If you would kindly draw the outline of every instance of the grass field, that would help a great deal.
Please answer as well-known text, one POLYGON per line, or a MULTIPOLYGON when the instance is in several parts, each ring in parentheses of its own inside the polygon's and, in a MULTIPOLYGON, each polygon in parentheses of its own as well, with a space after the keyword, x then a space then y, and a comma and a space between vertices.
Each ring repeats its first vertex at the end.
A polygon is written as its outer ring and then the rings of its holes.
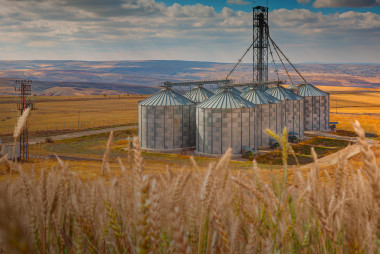
MULTIPOLYGON (((314 137, 310 139, 296 144, 292 144, 292 148, 295 154, 288 157, 288 165, 302 165, 312 163, 313 159, 311 149, 314 148, 315 152, 319 158, 335 153, 344 148, 348 146, 350 142, 336 139, 320 137, 314 137)), ((262 164, 277 165, 282 165, 282 155, 280 150, 275 150, 272 152, 260 155, 256 159, 257 162, 262 164)))
MULTIPOLYGON (((54 143, 48 143, 33 145, 30 146, 30 153, 36 155, 41 155, 45 156, 55 154, 63 156, 101 160, 105 150, 108 134, 109 133, 88 136, 58 141, 54 143)), ((176 170, 190 166, 190 156, 175 154, 163 154, 142 152, 145 163, 145 167, 153 172, 164 172, 167 165, 168 166, 176 170)), ((130 141, 127 141, 126 138, 137 135, 137 129, 130 129, 132 130, 114 132, 114 141, 111 147, 110 160, 111 158, 111 165, 118 166, 117 157, 124 159, 128 159, 128 145, 130 141)), ((246 162, 234 161, 230 163, 232 169, 248 169, 252 167, 252 162, 248 161, 246 162)), ((195 158, 200 167, 207 167, 211 161, 218 161, 214 158, 196 157, 195 158)), ((78 169, 80 171, 85 162, 78 162, 74 161, 69 163, 73 165, 70 167, 75 170, 78 169)), ((280 166, 260 165, 265 169, 279 168, 280 166)), ((92 165, 98 165, 100 168, 100 162, 88 162, 92 165)))

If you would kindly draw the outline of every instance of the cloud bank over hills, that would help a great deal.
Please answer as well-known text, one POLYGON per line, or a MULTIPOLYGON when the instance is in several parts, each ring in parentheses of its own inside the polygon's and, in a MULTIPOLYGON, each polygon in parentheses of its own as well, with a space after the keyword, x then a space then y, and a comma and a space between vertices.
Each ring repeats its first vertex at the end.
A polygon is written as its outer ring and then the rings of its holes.
MULTIPOLYGON (((0 39, 0 45, 2 49, 2 59, 64 59, 107 60, 138 59, 142 60, 153 59, 181 59, 226 62, 233 62, 251 42, 251 13, 233 9, 234 4, 228 4, 218 12, 213 6, 202 4, 189 5, 177 3, 169 5, 159 1, 149 0, 38 0, 24 1, 0 0, 0 39)), ((373 12, 350 11, 330 13, 303 8, 289 9, 280 8, 270 12, 271 35, 295 62, 379 62, 378 56, 372 52, 380 51, 380 15, 373 12)), ((353 6, 370 6, 377 5, 379 0, 315 0, 312 4, 316 7, 353 6)), ((245 2, 233 0, 229 3, 241 4, 245 2)))

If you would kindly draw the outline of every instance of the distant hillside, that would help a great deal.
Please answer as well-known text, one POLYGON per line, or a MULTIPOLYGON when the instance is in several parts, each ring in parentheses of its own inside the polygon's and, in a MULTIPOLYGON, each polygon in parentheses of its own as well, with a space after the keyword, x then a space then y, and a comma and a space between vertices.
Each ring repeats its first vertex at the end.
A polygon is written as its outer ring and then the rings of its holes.
MULTIPOLYGON (((0 61, 0 93, 5 94, 14 93, 12 79, 30 79, 34 81, 33 86, 34 91, 40 94, 95 94, 104 93, 115 94, 120 93, 143 94, 151 94, 157 90, 158 83, 169 80, 183 80, 216 79, 225 78, 234 65, 233 63, 222 63, 206 62, 154 60, 150 61, 0 61)), ((380 87, 380 65, 344 64, 295 64, 309 83, 326 86, 380 87)), ((252 81, 252 66, 248 63, 242 63, 231 77, 237 81, 252 81)), ((295 85, 304 81, 287 65, 295 85)), ((276 73, 271 64, 270 71, 270 79, 277 79, 276 73)), ((284 70, 279 69, 280 79, 288 79, 284 70)))

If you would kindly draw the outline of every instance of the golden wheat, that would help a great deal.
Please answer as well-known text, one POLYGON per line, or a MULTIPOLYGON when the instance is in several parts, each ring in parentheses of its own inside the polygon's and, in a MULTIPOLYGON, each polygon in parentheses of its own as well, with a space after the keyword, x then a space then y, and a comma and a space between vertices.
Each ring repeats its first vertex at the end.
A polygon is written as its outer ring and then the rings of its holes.
MULTIPOLYGON (((211 163, 206 170, 200 169, 194 159, 190 158, 189 167, 175 173, 167 166, 167 173, 158 175, 145 171, 141 149, 137 137, 126 165, 119 159, 121 174, 111 174, 92 181, 84 181, 70 171, 68 164, 57 158, 57 167, 42 170, 41 176, 35 176, 33 170, 27 170, 16 164, 18 174, 3 182, 0 187, 0 197, 4 200, 0 204, 0 252, 35 253, 202 253, 355 253, 374 253, 378 250, 380 221, 379 170, 373 150, 367 142, 359 124, 354 125, 362 152, 363 168, 350 168, 346 156, 342 154, 333 179, 328 176, 326 182, 319 180, 325 172, 319 168, 317 155, 312 151, 315 162, 307 174, 296 166, 293 183, 288 185, 286 165, 282 180, 263 181, 257 163, 253 163, 252 171, 232 171, 229 166, 230 150, 216 163, 211 163)), ((284 132, 282 136, 274 135, 281 143, 285 165, 289 149, 284 132)), ((107 147, 101 172, 108 173, 107 162, 110 151, 107 147)))

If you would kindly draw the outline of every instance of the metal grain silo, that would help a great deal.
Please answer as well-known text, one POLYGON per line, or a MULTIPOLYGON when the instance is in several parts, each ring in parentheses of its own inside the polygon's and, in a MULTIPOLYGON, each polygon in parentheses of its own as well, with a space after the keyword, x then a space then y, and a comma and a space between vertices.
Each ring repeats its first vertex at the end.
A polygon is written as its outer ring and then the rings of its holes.
POLYGON ((284 127, 284 123, 283 116, 284 105, 281 100, 279 100, 265 92, 259 89, 255 89, 251 88, 248 92, 244 94, 244 98, 257 106, 256 110, 257 114, 257 141, 258 147, 267 147, 271 146, 271 140, 270 136, 266 133, 266 129, 269 129, 277 134, 281 134, 284 127))
POLYGON ((185 94, 184 96, 190 100, 196 103, 199 103, 204 101, 214 95, 214 93, 206 89, 202 86, 197 86, 185 94))
POLYGON ((223 154, 231 147, 233 155, 242 155, 242 147, 248 147, 257 150, 256 131, 256 106, 250 102, 244 99, 228 89, 226 89, 220 93, 213 96, 207 100, 201 103, 196 106, 196 154, 212 156, 219 156, 223 154))
POLYGON ((169 88, 165 88, 148 98, 138 103, 139 114, 138 119, 140 144, 143 149, 161 152, 170 152, 177 151, 181 149, 195 146, 195 104, 185 97, 169 88))
POLYGON ((281 86, 276 86, 266 91, 267 93, 280 100, 283 101, 284 107, 284 124, 287 128, 288 132, 296 133, 300 137, 304 137, 304 102, 303 98, 297 95, 281 86))
POLYGON ((305 120, 305 130, 310 131, 320 130, 325 131, 329 129, 329 125, 330 103, 329 94, 319 89, 309 83, 298 86, 298 95, 304 98, 305 120))
MULTIPOLYGON (((217 88, 218 89, 213 90, 214 94, 218 94, 225 91, 226 89, 227 88, 221 86, 217 88)), ((242 92, 235 88, 232 87, 227 89, 233 92, 238 95, 241 95, 242 93, 242 92)))

